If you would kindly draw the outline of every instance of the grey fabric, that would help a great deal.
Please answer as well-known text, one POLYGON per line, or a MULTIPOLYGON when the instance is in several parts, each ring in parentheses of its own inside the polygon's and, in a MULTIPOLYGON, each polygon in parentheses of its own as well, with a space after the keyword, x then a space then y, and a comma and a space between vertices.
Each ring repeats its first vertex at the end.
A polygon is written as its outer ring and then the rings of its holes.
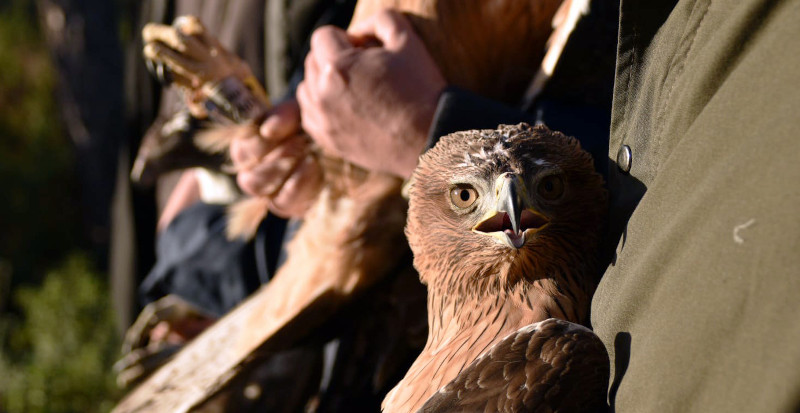
MULTIPOLYGON (((157 262, 141 285, 140 294, 144 305, 169 294, 176 294, 209 313, 218 317, 222 316, 256 290, 262 282, 258 272, 255 258, 256 254, 263 255, 266 251, 255 251, 254 243, 241 240, 229 241, 224 234, 227 223, 226 206, 198 203, 180 213, 157 238, 157 262)), ((279 230, 273 237, 279 243, 281 238, 279 230)), ((260 232, 267 232, 265 227, 260 232)))
POLYGON ((682 0, 677 2, 622 0, 620 38, 609 156, 612 161, 623 144, 631 148, 632 160, 629 175, 612 166, 609 181, 612 198, 612 244, 617 245, 613 261, 602 280, 592 303, 593 326, 611 353, 613 379, 609 396, 613 409, 624 412, 757 412, 796 411, 800 406, 800 268, 800 175, 797 109, 800 105, 800 1, 738 0, 682 0))

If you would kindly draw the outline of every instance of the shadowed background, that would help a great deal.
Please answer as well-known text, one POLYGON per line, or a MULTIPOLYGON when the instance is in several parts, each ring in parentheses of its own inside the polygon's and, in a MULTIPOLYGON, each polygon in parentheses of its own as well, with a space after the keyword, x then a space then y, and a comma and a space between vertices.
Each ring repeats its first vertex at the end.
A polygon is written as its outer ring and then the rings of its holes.
POLYGON ((130 43, 133 23, 125 11, 134 7, 127 2, 6 0, 0 4, 0 196, 0 412, 93 412, 109 410, 119 395, 110 366, 119 355, 119 324, 114 318, 109 291, 109 246, 112 196, 117 178, 118 158, 129 144, 121 126, 126 122, 123 74, 123 45, 130 43))

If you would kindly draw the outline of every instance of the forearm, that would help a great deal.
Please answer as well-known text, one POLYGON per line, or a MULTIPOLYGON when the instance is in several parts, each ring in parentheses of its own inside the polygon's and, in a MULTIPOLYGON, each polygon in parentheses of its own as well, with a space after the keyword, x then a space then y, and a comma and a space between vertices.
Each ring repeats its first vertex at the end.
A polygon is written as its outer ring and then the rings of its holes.
POLYGON ((178 214, 189 206, 200 200, 200 191, 196 176, 194 171, 190 169, 183 172, 178 182, 169 197, 157 223, 157 229, 159 232, 165 229, 169 224, 178 214))

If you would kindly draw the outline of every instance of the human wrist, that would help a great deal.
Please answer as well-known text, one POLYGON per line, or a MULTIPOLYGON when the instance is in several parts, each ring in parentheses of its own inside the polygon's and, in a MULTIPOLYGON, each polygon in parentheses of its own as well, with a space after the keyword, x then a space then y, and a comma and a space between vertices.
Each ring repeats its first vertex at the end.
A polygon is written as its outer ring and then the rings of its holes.
POLYGON ((443 85, 431 94, 431 98, 424 104, 417 107, 416 115, 416 119, 410 122, 413 127, 409 129, 413 132, 406 132, 407 141, 403 153, 405 157, 400 164, 400 168, 397 174, 404 179, 408 179, 416 168, 419 158, 429 147, 429 132, 432 127, 441 95, 447 88, 443 85))

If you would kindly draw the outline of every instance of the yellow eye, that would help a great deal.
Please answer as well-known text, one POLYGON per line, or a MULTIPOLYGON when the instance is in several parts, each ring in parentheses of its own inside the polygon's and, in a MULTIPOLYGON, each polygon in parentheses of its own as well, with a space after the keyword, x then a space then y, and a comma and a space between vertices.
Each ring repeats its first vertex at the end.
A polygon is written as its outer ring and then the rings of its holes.
POLYGON ((551 175, 543 178, 539 183, 537 189, 538 194, 543 198, 550 201, 555 200, 562 196, 564 191, 564 183, 563 178, 559 175, 551 175))
POLYGON ((478 194, 476 190, 470 186, 460 186, 454 188, 450 190, 450 199, 454 206, 460 209, 464 209, 469 207, 473 205, 478 198, 478 194))

